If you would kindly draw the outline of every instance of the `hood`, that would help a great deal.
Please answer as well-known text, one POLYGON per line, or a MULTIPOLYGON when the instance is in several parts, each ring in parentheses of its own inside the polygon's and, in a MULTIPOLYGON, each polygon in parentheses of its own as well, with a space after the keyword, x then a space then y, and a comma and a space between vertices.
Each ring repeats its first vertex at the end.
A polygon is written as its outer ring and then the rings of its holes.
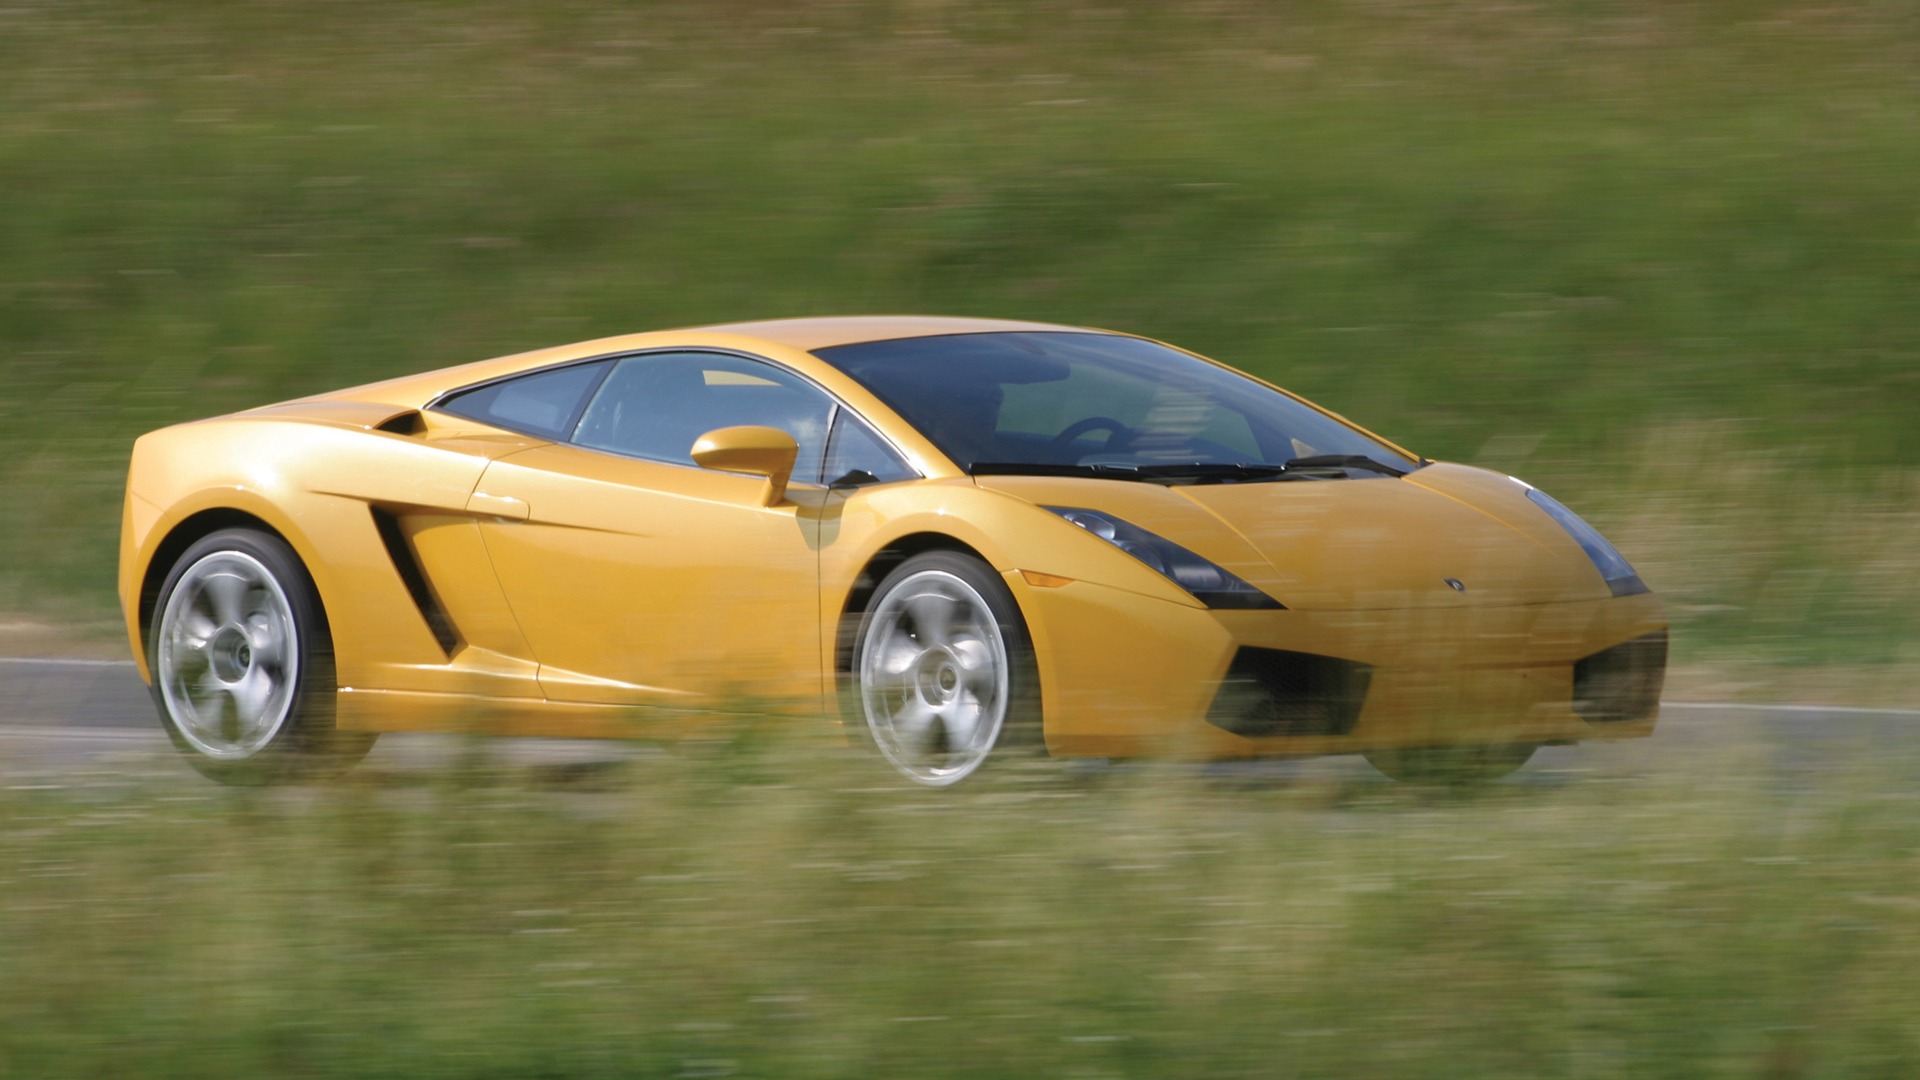
POLYGON ((1507 477, 1460 465, 1433 464, 1406 477, 1174 486, 1088 478, 997 476, 976 478, 978 484, 1047 506, 1071 506, 1107 512, 1163 536, 1224 567, 1294 610, 1340 611, 1531 604, 1605 598, 1611 593, 1577 544, 1525 497, 1525 489, 1507 477))

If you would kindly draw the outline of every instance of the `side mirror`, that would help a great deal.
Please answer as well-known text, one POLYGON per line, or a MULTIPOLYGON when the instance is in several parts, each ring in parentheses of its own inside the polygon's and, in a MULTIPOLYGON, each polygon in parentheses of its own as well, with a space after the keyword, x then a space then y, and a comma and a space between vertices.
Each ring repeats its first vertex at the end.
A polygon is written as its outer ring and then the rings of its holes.
POLYGON ((764 499, 767 505, 778 503, 783 498, 797 458, 798 448, 795 439, 785 431, 763 426, 735 426, 710 431, 698 438, 692 446, 691 455, 695 464, 703 468, 766 477, 767 483, 764 499))

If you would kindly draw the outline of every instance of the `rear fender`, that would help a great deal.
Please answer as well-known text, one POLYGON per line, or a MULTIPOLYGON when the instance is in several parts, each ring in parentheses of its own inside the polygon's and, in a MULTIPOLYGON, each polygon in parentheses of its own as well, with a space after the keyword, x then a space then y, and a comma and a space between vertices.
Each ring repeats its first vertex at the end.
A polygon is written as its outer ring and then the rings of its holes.
POLYGON ((145 679, 145 635, 153 589, 169 568, 153 565, 157 553, 178 549, 167 540, 196 521, 215 527, 209 511, 236 512, 254 517, 285 539, 305 565, 320 595, 333 634, 339 678, 344 686, 364 678, 376 658, 381 665, 445 665, 448 656, 422 619, 381 538, 371 509, 375 505, 465 514, 468 501, 489 457, 525 446, 512 440, 453 447, 424 443, 399 434, 328 424, 241 417, 167 428, 140 438, 133 451, 124 518, 119 588, 132 649, 145 679))

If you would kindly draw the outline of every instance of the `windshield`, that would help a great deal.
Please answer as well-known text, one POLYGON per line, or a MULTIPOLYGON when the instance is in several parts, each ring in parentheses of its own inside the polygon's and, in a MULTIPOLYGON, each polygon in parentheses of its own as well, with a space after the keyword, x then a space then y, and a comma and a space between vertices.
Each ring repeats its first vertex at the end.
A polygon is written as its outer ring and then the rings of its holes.
POLYGON ((1317 469, 1355 476, 1391 475, 1414 469, 1419 463, 1314 408, 1232 371, 1144 339, 1088 332, 1011 332, 933 336, 844 345, 816 350, 816 355, 862 383, 969 473, 1070 472, 1138 478, 1177 476, 1185 465, 1211 480, 1278 478, 1288 462, 1321 458, 1317 469), (1351 456, 1388 465, 1393 472, 1328 465, 1331 458, 1351 456), (1267 466, 1263 469, 1221 470, 1218 466, 1267 466))

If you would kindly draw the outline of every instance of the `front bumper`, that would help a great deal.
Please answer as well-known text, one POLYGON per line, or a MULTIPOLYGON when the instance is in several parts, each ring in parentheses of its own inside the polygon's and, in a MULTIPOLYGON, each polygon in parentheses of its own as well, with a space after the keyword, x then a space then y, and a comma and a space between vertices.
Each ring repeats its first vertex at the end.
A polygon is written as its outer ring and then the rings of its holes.
POLYGON ((1659 685, 1664 671, 1666 617, 1652 594, 1510 607, 1459 605, 1354 612, 1212 611, 1078 581, 1059 588, 1033 588, 1016 573, 1007 575, 1032 632, 1041 679, 1046 745, 1055 755, 1121 757, 1147 754, 1215 758, 1347 753, 1380 748, 1466 743, 1559 742, 1649 736, 1657 722, 1659 685))

